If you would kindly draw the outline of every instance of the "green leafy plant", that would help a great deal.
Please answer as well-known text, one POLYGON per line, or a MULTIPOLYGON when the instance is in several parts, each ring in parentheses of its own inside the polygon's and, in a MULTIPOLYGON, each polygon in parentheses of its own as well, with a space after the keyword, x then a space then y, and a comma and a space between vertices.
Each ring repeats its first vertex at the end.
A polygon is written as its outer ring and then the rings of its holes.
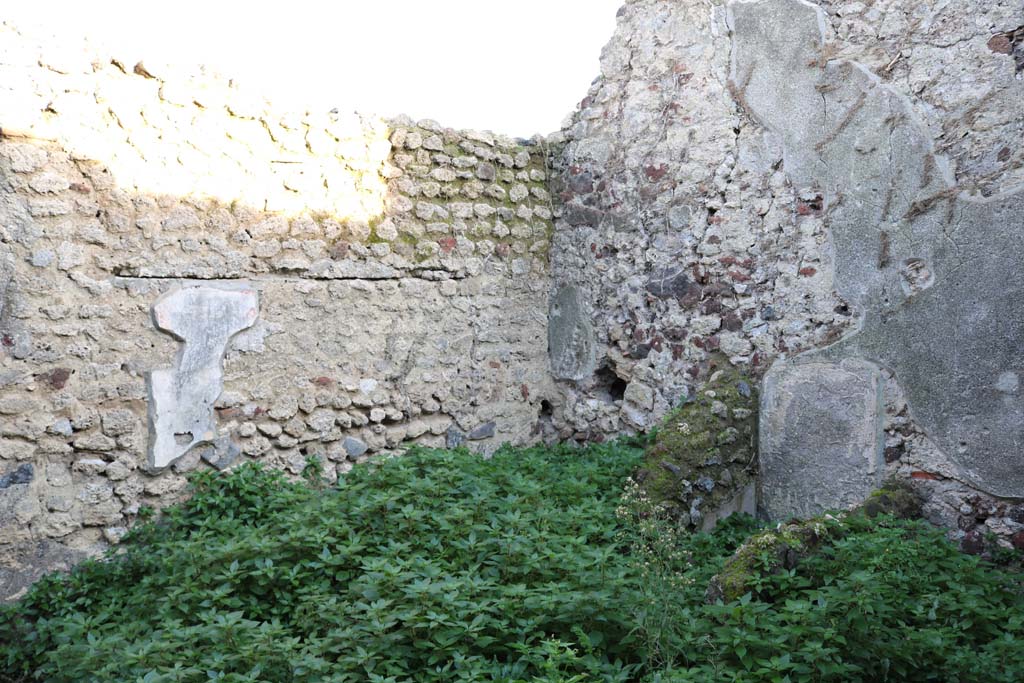
MULTIPOLYGON (((501 451, 489 461, 464 451, 420 450, 355 469, 333 489, 320 490, 247 464, 226 476, 204 471, 194 477, 192 498, 134 531, 115 555, 80 565, 72 574, 49 576, 0 619, 0 678, 48 681, 361 681, 540 680, 545 681, 626 680, 639 668, 631 611, 621 609, 638 589, 638 575, 618 541, 615 513, 623 479, 641 458, 639 449, 611 444, 582 450, 566 448, 501 451)), ((306 476, 318 480, 312 464, 306 476)))
POLYGON ((649 674, 650 682, 711 681, 949 681, 1024 681, 1024 595, 1021 576, 1002 573, 959 551, 946 540, 943 532, 921 521, 901 520, 885 514, 872 518, 859 513, 828 521, 829 532, 818 547, 790 570, 780 569, 775 544, 744 546, 747 592, 732 601, 708 603, 705 589, 730 555, 721 551, 737 545, 737 537, 752 530, 740 520, 731 520, 713 536, 697 535, 679 537, 676 552, 691 558, 686 567, 666 567, 684 577, 677 590, 654 592, 649 598, 652 605, 675 614, 659 634, 662 668, 649 674))
POLYGON ((134 528, 124 543, 106 557, 40 580, 23 600, 0 610, 0 682, 328 682, 537 681, 545 683, 727 681, 987 681, 1024 681, 1024 602, 1020 574, 1004 573, 956 550, 938 529, 885 515, 847 515, 792 569, 779 569, 768 548, 744 558, 746 592, 729 602, 706 600, 707 585, 758 526, 750 517, 732 516, 710 533, 688 533, 638 486, 623 484, 642 461, 642 438, 583 448, 502 449, 490 460, 469 453, 421 449, 357 467, 332 488, 325 487, 313 460, 299 482, 249 464, 228 473, 196 473, 191 499, 134 528))

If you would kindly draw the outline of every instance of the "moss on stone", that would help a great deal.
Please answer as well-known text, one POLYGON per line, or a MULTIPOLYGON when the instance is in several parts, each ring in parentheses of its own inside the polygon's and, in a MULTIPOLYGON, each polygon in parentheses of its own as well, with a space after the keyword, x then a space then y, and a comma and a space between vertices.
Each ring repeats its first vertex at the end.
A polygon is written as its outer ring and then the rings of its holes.
POLYGON ((387 243, 387 240, 380 237, 377 233, 377 229, 384 220, 385 216, 381 214, 369 218, 367 222, 369 233, 364 244, 387 243))
POLYGON ((813 553, 825 542, 841 535, 842 521, 829 515, 809 520, 797 521, 755 534, 740 546, 718 574, 711 579, 705 594, 706 601, 710 603, 720 600, 727 602, 737 599, 754 589, 759 577, 774 574, 795 568, 799 562, 813 553))
POLYGON ((756 474, 757 397, 754 384, 729 365, 723 362, 724 369, 714 373, 704 388, 666 416, 645 456, 643 467, 638 476, 649 500, 687 524, 697 526, 702 514, 700 510, 711 511, 731 499, 753 481, 756 474))
POLYGON ((907 482, 891 479, 881 488, 875 491, 861 504, 860 509, 867 517, 874 518, 881 514, 888 514, 901 519, 917 519, 922 517, 922 500, 907 482))
POLYGON ((844 520, 850 520, 848 516, 861 514, 868 518, 874 518, 881 514, 888 514, 901 519, 920 519, 922 501, 907 482, 893 479, 871 494, 863 504, 853 511, 834 517, 827 514, 807 520, 794 521, 751 536, 724 565, 722 569, 709 583, 706 595, 707 602, 719 600, 726 602, 736 599, 749 592, 759 576, 769 575, 795 568, 799 562, 818 551, 823 544, 837 540, 843 536, 844 520))

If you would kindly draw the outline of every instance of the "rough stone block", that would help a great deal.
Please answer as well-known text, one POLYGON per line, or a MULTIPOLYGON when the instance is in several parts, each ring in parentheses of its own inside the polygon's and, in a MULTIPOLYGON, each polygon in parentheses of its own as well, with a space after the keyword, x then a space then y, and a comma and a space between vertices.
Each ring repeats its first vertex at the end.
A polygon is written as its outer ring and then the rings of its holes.
POLYGON ((490 421, 475 428, 467 435, 468 440, 476 441, 491 438, 495 435, 496 429, 496 424, 494 421, 490 421))
POLYGON ((223 436, 203 447, 201 454, 202 459, 219 470, 223 470, 231 466, 241 454, 241 448, 228 436, 223 436))
POLYGON ((40 511, 39 501, 31 484, 33 470, 22 465, 6 474, 0 482, 0 547, 8 544, 26 541, 30 538, 29 525, 37 516, 40 511))
POLYGON ((783 361, 774 365, 764 379, 760 419, 760 511, 769 518, 775 520, 812 516, 828 509, 848 508, 861 502, 880 485, 884 474, 883 397, 881 372, 872 364, 861 361, 796 363, 783 361))
POLYGON ((342 446, 349 458, 355 459, 363 455, 367 452, 368 448, 367 444, 363 441, 354 437, 346 437, 342 444, 342 446))

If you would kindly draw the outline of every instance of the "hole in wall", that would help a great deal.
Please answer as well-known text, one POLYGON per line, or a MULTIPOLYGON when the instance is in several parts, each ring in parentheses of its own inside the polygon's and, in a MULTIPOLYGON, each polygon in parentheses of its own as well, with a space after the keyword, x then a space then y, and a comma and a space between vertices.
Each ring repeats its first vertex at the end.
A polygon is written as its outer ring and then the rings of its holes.
POLYGON ((542 399, 540 403, 540 411, 538 417, 540 421, 546 420, 550 421, 553 420, 553 405, 546 399, 542 399))
POLYGON ((622 400, 628 383, 616 374, 610 365, 605 364, 594 373, 594 394, 606 402, 611 403, 622 400))
POLYGON ((189 432, 184 432, 182 433, 175 433, 174 435, 175 443, 180 446, 186 446, 190 444, 194 441, 194 437, 193 433, 189 432))
POLYGON ((552 403, 546 399, 540 400, 538 416, 532 432, 534 436, 539 435, 542 442, 549 444, 557 442, 559 435, 554 423, 554 409, 552 403))

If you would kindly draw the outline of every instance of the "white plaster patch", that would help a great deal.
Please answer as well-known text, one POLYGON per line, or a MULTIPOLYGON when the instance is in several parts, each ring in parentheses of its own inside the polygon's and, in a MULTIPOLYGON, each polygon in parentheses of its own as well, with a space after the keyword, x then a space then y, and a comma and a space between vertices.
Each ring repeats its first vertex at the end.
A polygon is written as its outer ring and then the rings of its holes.
POLYGON ((214 414, 214 405, 222 390, 222 359, 229 340, 240 331, 252 326, 256 321, 259 303, 256 291, 251 289, 227 290, 203 286, 173 289, 159 298, 152 308, 156 327, 184 342, 174 368, 153 370, 148 376, 150 429, 149 465, 154 468, 165 468, 197 445, 214 441, 218 437, 214 414))
POLYGON ((1019 388, 1020 382, 1018 374, 1011 371, 1007 371, 1000 374, 995 385, 997 390, 1003 393, 1010 394, 1016 394, 1019 388))

